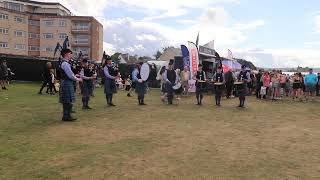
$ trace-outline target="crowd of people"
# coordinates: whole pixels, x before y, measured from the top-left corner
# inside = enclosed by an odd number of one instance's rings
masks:
[[[253,83],[249,85],[251,90],[251,92],[255,93],[257,98],[261,99],[280,100],[284,97],[290,96],[293,100],[297,100],[301,101],[306,100],[313,100],[315,96],[319,96],[320,84],[320,73],[317,74],[313,73],[313,69],[310,67],[308,74],[302,75],[304,74],[296,72],[292,75],[282,73],[280,70],[274,70],[271,72],[261,70],[256,74],[252,74],[253,79]]]

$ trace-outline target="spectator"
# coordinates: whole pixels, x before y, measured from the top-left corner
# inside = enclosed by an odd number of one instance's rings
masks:
[[[53,83],[51,83],[52,79],[51,78],[51,74],[50,70],[52,69],[52,64],[49,62],[47,62],[42,74],[43,82],[43,83],[38,93],[38,94],[42,94],[42,92],[43,88],[47,86],[48,84],[49,86]],[[49,88],[50,90],[50,87]],[[52,94],[52,91],[51,92]]]
[[[187,66],[185,66],[183,71],[181,73],[181,82],[183,90],[183,95],[188,95],[189,84],[187,83],[189,83],[190,75],[189,67]]]
[[[316,93],[317,96],[320,96],[320,73],[318,73],[317,76],[317,80]]]
[[[265,71],[262,77],[262,86],[265,90],[265,92],[262,98],[265,99],[267,99],[267,96],[269,91],[270,81],[270,77],[269,72],[266,71],[266,73]]]
[[[305,85],[306,97],[308,98],[306,98],[308,101],[309,97],[312,101],[315,96],[316,88],[317,82],[318,84],[318,79],[317,75],[313,73],[313,69],[309,69],[309,74],[305,76],[304,81]]]
[[[225,73],[226,89],[226,97],[229,99],[230,98],[232,94],[233,86],[235,78],[235,76],[232,71],[231,69],[230,71],[229,71]]]
[[[8,69],[6,62],[6,60],[4,60],[0,62],[0,84],[3,90],[7,90],[6,85],[7,85]]]
[[[256,98],[261,99],[261,94],[260,96],[261,88],[263,86],[262,79],[262,75],[263,71],[261,68],[258,73],[255,77],[256,85]]]

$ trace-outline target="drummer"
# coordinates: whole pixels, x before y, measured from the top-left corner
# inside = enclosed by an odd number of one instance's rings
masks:
[[[144,102],[144,97],[147,91],[147,83],[141,79],[141,77],[140,73],[141,67],[143,63],[141,62],[136,64],[136,67],[132,73],[132,79],[135,84],[136,84],[135,91],[138,95],[138,104],[141,105],[147,105]]]
[[[236,90],[236,96],[240,97],[239,98],[240,103],[238,107],[244,108],[245,100],[247,98],[245,98],[248,93],[247,83],[251,81],[250,74],[250,73],[246,71],[246,67],[244,64],[241,68],[241,70],[237,78],[238,82],[240,82],[241,83],[237,89]]]
[[[217,72],[214,74],[213,79],[215,92],[215,96],[216,106],[220,106],[221,104],[221,98],[224,88],[225,81],[225,77],[222,71],[222,67],[220,65],[217,69]]]
[[[202,69],[202,64],[199,64],[198,66],[198,70],[196,74],[194,75],[193,79],[196,80],[196,84],[195,82],[196,88],[196,93],[197,105],[202,105],[203,93],[205,89],[203,88],[205,88],[206,76],[205,72]]]
[[[173,68],[173,61],[170,60],[168,67],[164,73],[163,74],[163,79],[165,83],[165,93],[167,94],[168,104],[171,105],[173,104],[173,100],[174,94],[173,86],[175,85],[177,81],[177,77],[176,73]]]

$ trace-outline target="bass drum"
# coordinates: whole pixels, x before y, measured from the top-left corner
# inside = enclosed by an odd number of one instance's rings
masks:
[[[140,72],[141,78],[143,81],[147,81],[150,73],[150,69],[149,64],[145,63],[141,66],[141,68]]]
[[[181,94],[183,92],[183,88],[180,82],[179,82],[174,86],[172,87],[174,91],[175,94]]]

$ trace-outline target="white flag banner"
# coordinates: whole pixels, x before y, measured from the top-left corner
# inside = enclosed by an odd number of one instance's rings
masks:
[[[195,44],[191,42],[188,42],[189,49],[190,65],[190,73],[192,78],[196,73],[198,69],[199,59],[198,49],[197,48]]]

